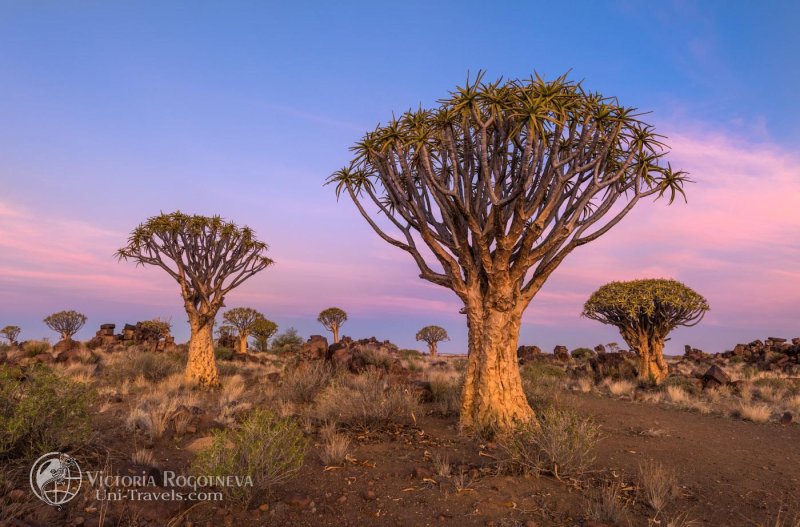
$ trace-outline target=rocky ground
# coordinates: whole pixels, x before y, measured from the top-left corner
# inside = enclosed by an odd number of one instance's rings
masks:
[[[796,377],[798,343],[769,338],[714,356],[689,349],[686,356],[670,361],[671,377],[664,387],[649,387],[630,380],[636,366],[628,354],[601,349],[569,354],[565,348],[544,355],[532,346],[520,349],[526,392],[534,408],[551,423],[574,415],[562,437],[548,424],[554,446],[573,445],[566,449],[535,450],[535,461],[521,468],[510,444],[461,436],[457,430],[458,390],[465,363],[464,357],[426,357],[375,339],[345,340],[330,347],[323,337],[312,337],[296,354],[276,356],[266,352],[219,362],[224,386],[211,393],[186,385],[182,379],[183,351],[147,351],[117,342],[90,350],[83,346],[63,346],[58,352],[30,345],[2,351],[4,364],[23,369],[33,363],[46,363],[62,376],[95,388],[89,439],[69,449],[84,469],[120,474],[186,473],[199,452],[208,449],[219,430],[234,430],[255,409],[266,408],[297,426],[307,445],[300,473],[238,504],[227,501],[100,501],[88,485],[61,511],[32,500],[24,466],[3,471],[0,524],[21,526],[68,525],[100,526],[333,525],[585,525],[729,525],[798,526],[800,518],[800,427],[794,422],[800,406],[800,382]],[[549,456],[573,455],[584,446],[588,451],[579,464],[560,457],[555,471]],[[598,441],[588,441],[578,433],[600,432]]]

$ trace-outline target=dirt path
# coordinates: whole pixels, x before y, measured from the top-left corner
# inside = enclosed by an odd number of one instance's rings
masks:
[[[599,444],[597,465],[607,467],[619,467],[628,475],[637,473],[639,463],[648,458],[659,461],[675,470],[681,485],[685,486],[691,505],[690,512],[692,517],[709,525],[725,526],[766,524],[768,519],[774,519],[781,505],[790,507],[795,515],[800,508],[800,425],[760,424],[701,414],[644,403],[617,400],[591,395],[565,395],[562,403],[588,415],[593,415],[602,426],[607,437]],[[642,434],[648,429],[663,433],[659,438]]]

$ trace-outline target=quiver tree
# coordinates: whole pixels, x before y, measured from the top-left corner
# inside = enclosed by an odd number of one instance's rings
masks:
[[[339,329],[347,319],[347,315],[346,312],[339,308],[335,307],[331,307],[320,312],[317,320],[328,330],[333,333],[333,342],[336,343],[339,341]]]
[[[430,356],[436,356],[438,342],[450,340],[445,328],[433,325],[424,327],[416,333],[416,340],[426,342],[428,346]]]
[[[639,358],[638,378],[655,383],[660,383],[668,377],[668,368],[663,356],[663,348],[667,335],[678,326],[693,326],[700,322],[709,308],[705,298],[680,282],[666,279],[646,279],[623,282],[612,282],[595,291],[584,305],[582,316],[618,327],[622,337]]]
[[[254,339],[254,346],[257,351],[264,352],[269,351],[269,340],[277,333],[278,327],[276,323],[263,317],[261,317],[256,321],[251,329],[251,335]]]
[[[239,339],[238,349],[238,353],[243,354],[247,354],[247,341],[257,321],[263,318],[263,315],[254,309],[246,307],[241,307],[226,311],[223,315],[223,319],[226,323],[235,328]]]
[[[257,240],[251,228],[240,227],[217,216],[210,217],[184,214],[178,211],[149,218],[132,232],[127,245],[116,253],[119,259],[133,259],[137,264],[159,266],[178,282],[191,329],[186,377],[205,385],[218,385],[218,377],[213,344],[213,328],[216,314],[223,305],[225,295],[274,262],[266,256],[267,244]]]
[[[44,319],[44,323],[52,330],[60,334],[62,341],[71,341],[73,335],[81,329],[87,320],[87,316],[72,310],[54,313]]]
[[[0,336],[6,339],[9,344],[13,346],[17,344],[17,339],[21,331],[21,327],[17,326],[10,325],[0,329]]]
[[[667,150],[651,127],[639,120],[634,109],[621,106],[616,100],[589,91],[563,77],[548,82],[540,78],[483,83],[480,74],[476,81],[459,88],[436,109],[410,111],[367,134],[353,148],[354,160],[327,180],[336,186],[337,196],[346,192],[367,222],[383,240],[409,253],[418,265],[421,278],[453,290],[463,303],[469,332],[469,358],[460,414],[462,427],[505,431],[534,417],[523,392],[516,355],[522,313],[550,275],[572,250],[594,240],[613,228],[643,197],[669,195],[670,203],[683,189],[685,175],[663,162]]]

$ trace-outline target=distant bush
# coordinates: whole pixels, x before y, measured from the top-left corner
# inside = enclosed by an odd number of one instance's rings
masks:
[[[388,371],[396,359],[387,351],[379,349],[365,349],[361,354],[361,356],[367,365],[382,369]]]
[[[230,348],[226,347],[219,346],[215,348],[215,355],[217,360],[232,360],[234,355],[234,350]]]
[[[114,383],[121,383],[127,380],[132,380],[141,376],[149,382],[158,382],[184,370],[186,357],[179,354],[143,351],[144,352],[124,352],[114,355],[108,370],[109,379]]]
[[[523,379],[534,381],[540,381],[548,379],[561,379],[566,378],[566,373],[561,367],[544,362],[538,362],[534,361],[527,364],[521,369],[521,372]]]
[[[380,371],[372,369],[361,375],[347,375],[339,378],[320,393],[316,407],[317,417],[324,421],[337,422],[343,426],[363,430],[370,430],[391,423],[409,423],[419,410],[419,399],[416,391],[407,386],[398,384],[389,385],[388,380]]]
[[[93,397],[93,390],[85,384],[61,377],[48,368],[40,365],[23,372],[6,366],[0,366],[0,460],[19,460],[31,461],[43,453],[60,450],[72,445],[78,445],[87,439],[91,430],[90,407]]]
[[[22,343],[22,349],[27,356],[32,357],[41,354],[49,352],[51,348],[49,341],[30,340]]]
[[[595,355],[594,351],[588,348],[583,347],[579,347],[571,351],[571,355],[573,359],[577,360],[582,362],[587,361]]]
[[[401,358],[420,358],[423,356],[421,352],[417,350],[413,349],[402,349],[398,352]]]
[[[270,351],[276,354],[295,354],[299,352],[303,343],[303,339],[298,334],[297,330],[291,326],[286,332],[279,334],[273,338]]]
[[[228,429],[216,432],[211,446],[207,449],[199,452],[190,469],[191,473],[200,476],[250,476],[253,481],[253,486],[227,486],[218,488],[228,500],[247,505],[256,497],[260,498],[269,492],[273,486],[287,481],[295,476],[302,466],[307,444],[302,432],[295,422],[289,419],[281,419],[266,410],[256,409],[235,429]]]

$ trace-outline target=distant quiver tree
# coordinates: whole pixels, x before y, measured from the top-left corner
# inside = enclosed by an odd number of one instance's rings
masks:
[[[416,341],[423,341],[427,343],[430,356],[436,356],[437,352],[437,346],[439,342],[450,340],[446,330],[440,326],[432,325],[424,327],[417,332],[416,337]]]
[[[335,307],[331,307],[322,311],[318,316],[318,320],[325,328],[333,333],[333,342],[336,343],[339,341],[339,331],[341,327],[347,319],[347,315],[346,312],[339,308]]]
[[[80,330],[88,319],[85,315],[72,310],[54,313],[44,319],[44,323],[52,330],[60,334],[62,340],[67,341],[72,340],[72,336]]]

